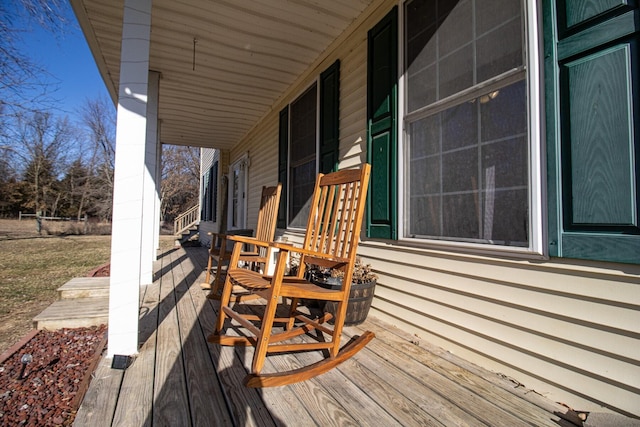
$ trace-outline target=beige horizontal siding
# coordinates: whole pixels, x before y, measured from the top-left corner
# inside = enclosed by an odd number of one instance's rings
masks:
[[[339,156],[340,160],[339,169],[354,167],[366,161],[366,89],[367,69],[366,65],[367,49],[367,43],[366,32],[361,31],[360,35],[352,38],[352,43],[344,44],[345,54],[341,64],[340,101],[340,151]]]
[[[214,155],[217,151],[214,149],[203,148],[200,153],[201,157],[201,176],[203,176],[209,169],[213,164],[214,162]]]
[[[256,229],[262,186],[275,186],[278,181],[278,172],[277,168],[278,162],[278,114],[269,114],[270,119],[264,121],[247,136],[238,147],[231,152],[231,163],[248,153],[250,163],[248,171],[247,220],[247,228]]]
[[[582,270],[564,263],[495,260],[484,257],[443,254],[364,242],[360,250],[367,261],[372,263],[380,276],[373,305],[374,314],[479,364],[510,376],[541,393],[580,409],[594,410],[600,404],[635,415],[640,407],[640,288],[637,279],[640,267],[626,265],[624,273],[615,266],[599,266],[596,262]]]

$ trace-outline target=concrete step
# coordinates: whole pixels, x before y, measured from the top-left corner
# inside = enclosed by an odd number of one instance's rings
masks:
[[[35,328],[53,330],[64,328],[74,328],[94,326],[108,323],[109,301],[109,297],[92,297],[88,298],[82,298],[62,299],[53,303],[37,316],[33,320]]]
[[[72,279],[59,288],[57,289],[60,300],[61,299],[92,298],[90,297],[103,298],[108,297],[109,293],[109,277],[78,277]]]

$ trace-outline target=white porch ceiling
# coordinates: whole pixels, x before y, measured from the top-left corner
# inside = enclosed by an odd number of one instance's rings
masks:
[[[150,61],[150,69],[161,73],[160,96],[161,142],[168,144],[187,145],[228,149],[238,142],[271,107],[285,91],[362,12],[374,0],[153,0]],[[72,4],[106,84],[114,100],[118,97],[123,0],[71,0]]]

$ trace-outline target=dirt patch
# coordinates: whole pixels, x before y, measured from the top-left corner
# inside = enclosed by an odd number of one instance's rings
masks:
[[[90,377],[95,368],[106,342],[106,325],[97,327],[70,329],[63,329],[56,331],[37,330],[26,336],[24,342],[20,342],[0,357],[0,424],[5,425],[49,426],[71,425],[90,381]]]
[[[106,264],[104,265],[99,267],[89,272],[88,277],[109,277],[110,275],[110,264]]]

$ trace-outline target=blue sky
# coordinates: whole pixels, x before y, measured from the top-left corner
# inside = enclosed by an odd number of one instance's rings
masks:
[[[72,23],[66,26],[64,34],[53,35],[35,25],[22,34],[24,51],[33,61],[52,75],[46,80],[53,83],[56,90],[52,97],[61,102],[56,103],[63,114],[67,114],[75,122],[77,118],[77,113],[82,107],[86,99],[95,99],[101,97],[110,99],[108,93],[85,40],[72,12],[70,10],[68,15]]]

